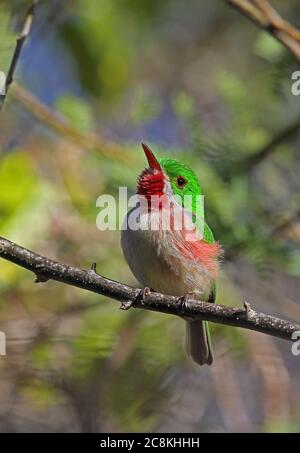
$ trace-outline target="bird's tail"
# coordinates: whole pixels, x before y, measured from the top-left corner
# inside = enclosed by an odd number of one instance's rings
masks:
[[[197,364],[202,365],[206,364],[211,365],[213,361],[213,357],[210,336],[208,324],[206,321],[186,321],[186,350],[188,354]]]

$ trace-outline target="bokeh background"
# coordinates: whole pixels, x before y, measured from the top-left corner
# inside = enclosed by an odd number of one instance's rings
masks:
[[[31,35],[22,54],[17,74],[0,119],[0,228],[2,236],[55,259],[86,268],[96,261],[100,274],[135,285],[135,281],[122,257],[119,232],[96,230],[96,199],[101,193],[117,194],[119,186],[127,186],[134,194],[136,177],[146,164],[139,142],[146,141],[159,156],[175,156],[192,166],[199,176],[205,195],[207,220],[226,251],[217,302],[241,307],[245,300],[261,311],[300,322],[299,292],[300,288],[300,98],[291,95],[291,74],[298,65],[282,46],[231,8],[222,0],[90,0],[40,1]],[[290,343],[257,333],[219,325],[211,325],[216,359],[212,367],[197,367],[183,354],[184,324],[179,318],[140,310],[120,311],[117,303],[100,296],[54,282],[34,284],[32,273],[0,260],[0,329],[7,335],[7,356],[0,356],[0,431],[91,432],[147,431],[155,432],[300,431],[300,357],[292,356]],[[28,1],[0,1],[0,70],[7,70]],[[300,26],[300,6],[297,0],[273,2],[283,16]]]

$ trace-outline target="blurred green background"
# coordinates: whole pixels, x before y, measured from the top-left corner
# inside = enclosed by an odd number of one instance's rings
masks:
[[[220,0],[151,0],[50,0],[40,2],[31,35],[22,54],[17,74],[0,119],[0,234],[42,254],[84,268],[96,261],[98,272],[110,278],[137,285],[120,252],[120,232],[101,232],[96,229],[96,198],[103,193],[118,194],[118,186],[127,186],[134,194],[136,177],[146,164],[139,142],[147,142],[159,156],[176,156],[195,169],[203,186],[208,222],[225,249],[218,303],[241,306],[246,299],[258,310],[300,322],[300,263],[300,98],[291,95],[291,75],[298,65],[283,47]],[[116,303],[94,294],[53,282],[35,285],[29,272],[0,260],[0,329],[7,335],[7,356],[0,356],[0,431],[91,432],[145,431],[172,432],[300,431],[300,357],[292,356],[290,343],[249,331],[212,324],[215,361],[212,367],[196,367],[183,352],[184,322],[174,317],[140,310],[120,311]],[[28,1],[0,1],[0,69],[6,72]],[[300,27],[300,6],[297,0],[271,2],[284,16]]]

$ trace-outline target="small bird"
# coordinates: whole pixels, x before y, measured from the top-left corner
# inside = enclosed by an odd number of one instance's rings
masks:
[[[216,294],[216,285],[222,249],[219,243],[214,241],[213,233],[204,220],[204,211],[203,200],[200,208],[202,219],[198,218],[196,214],[196,202],[201,195],[201,188],[197,177],[193,170],[186,165],[174,159],[166,158],[157,159],[149,147],[142,143],[143,148],[149,165],[139,176],[137,182],[137,195],[147,200],[147,208],[142,209],[140,205],[128,212],[122,228],[121,243],[125,258],[132,272],[138,281],[147,291],[151,290],[184,298],[190,296],[204,301],[215,302]],[[199,320],[186,320],[186,351],[193,360],[200,365],[206,364],[211,365],[213,361],[213,356],[208,322]],[[130,224],[130,215],[138,213],[139,228],[132,228]],[[156,195],[160,197],[161,203],[150,203]],[[171,219],[167,228],[163,222],[166,218]],[[182,220],[176,225],[182,225],[181,229],[174,226],[177,220]],[[193,201],[188,205],[185,201],[188,197]],[[174,207],[170,214],[170,205]],[[156,224],[156,228],[150,227]]]

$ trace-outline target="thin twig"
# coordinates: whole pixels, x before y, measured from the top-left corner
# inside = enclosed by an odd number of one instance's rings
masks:
[[[99,151],[105,156],[123,161],[128,163],[131,157],[129,153],[124,148],[117,144],[94,133],[83,134],[76,130],[65,117],[41,102],[36,96],[26,89],[15,83],[11,90],[12,96],[16,99],[38,120],[67,139],[78,145],[87,149],[91,149]],[[1,111],[9,89],[12,83],[16,67],[25,41],[31,30],[37,0],[34,0],[29,8],[27,12],[22,30],[17,40],[16,45],[6,79],[4,90],[4,94],[0,95],[0,111]]]
[[[183,303],[181,298],[153,292],[142,298],[141,290],[103,277],[97,274],[94,269],[87,271],[49,259],[22,247],[0,236],[0,257],[16,264],[36,274],[37,280],[43,282],[51,279],[115,299],[121,302],[129,301],[132,307],[180,316],[186,318],[202,319],[216,323],[253,330],[292,341],[292,334],[300,331],[300,325],[292,322],[254,311],[249,305],[246,309],[229,307],[217,304],[213,304],[193,299],[188,299]]]
[[[232,172],[233,174],[246,172],[249,173],[262,162],[267,158],[274,152],[276,151],[277,147],[288,140],[291,140],[300,130],[300,120],[298,117],[294,122],[278,132],[268,143],[249,156],[237,163]]]
[[[32,4],[28,9],[25,18],[23,26],[20,34],[17,39],[15,49],[11,61],[6,79],[4,90],[4,93],[0,95],[0,112],[3,106],[9,89],[12,83],[17,64],[19,60],[23,46],[26,40],[30,33],[31,29],[36,5],[38,0],[33,0]]]
[[[285,220],[280,224],[276,226],[271,230],[270,235],[274,237],[277,237],[284,233],[296,224],[298,224],[300,219],[300,210],[298,210],[289,218]]]
[[[226,2],[232,6],[248,18],[256,25],[269,33],[289,50],[300,63],[300,31],[287,21],[283,19],[267,0],[226,0]]]
[[[12,96],[25,107],[27,111],[31,114],[38,120],[54,131],[73,143],[86,149],[99,151],[105,156],[111,159],[117,159],[128,163],[132,158],[129,152],[119,145],[109,140],[105,139],[99,135],[92,132],[84,134],[79,131],[71,125],[67,118],[53,109],[49,107],[41,101],[32,93],[18,84],[16,83],[11,91]]]

